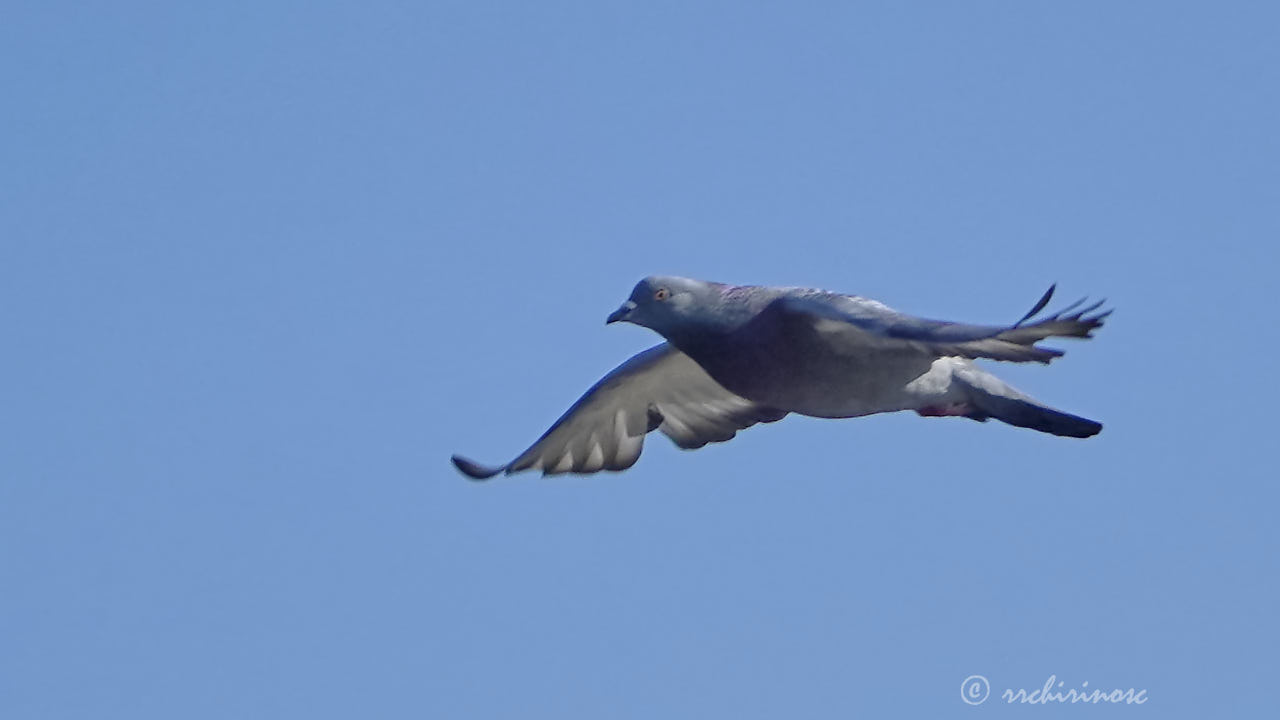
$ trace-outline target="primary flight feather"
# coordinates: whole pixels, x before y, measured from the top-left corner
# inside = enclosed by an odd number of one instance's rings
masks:
[[[658,429],[685,450],[731,439],[739,430],[793,413],[826,418],[843,418],[906,410],[925,416],[959,416],[981,421],[991,419],[1056,435],[1083,438],[1098,434],[1102,424],[1044,406],[972,363],[973,358],[1047,363],[1064,353],[1035,343],[1053,336],[1088,338],[1110,313],[1080,302],[1049,316],[1033,319],[1052,299],[1052,286],[1026,315],[1013,325],[989,326],[927,320],[900,313],[871,299],[810,289],[728,285],[676,277],[653,276],[638,282],[628,300],[608,317],[607,322],[630,322],[659,332],[667,341],[635,355],[597,382],[532,446],[506,465],[488,467],[457,455],[451,459],[458,469],[475,480],[528,469],[550,474],[625,470],[638,460],[646,433]]]

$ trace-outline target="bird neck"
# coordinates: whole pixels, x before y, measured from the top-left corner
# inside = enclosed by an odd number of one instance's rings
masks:
[[[700,312],[684,316],[675,327],[663,328],[668,331],[663,333],[672,344],[687,354],[696,357],[695,353],[711,351],[724,345],[726,339],[752,318],[758,310],[747,303],[726,301],[721,299],[717,302],[709,303]]]
[[[731,331],[711,324],[701,324],[682,327],[677,331],[665,335],[666,339],[679,350],[697,361],[709,360],[720,353],[726,346],[726,341]]]

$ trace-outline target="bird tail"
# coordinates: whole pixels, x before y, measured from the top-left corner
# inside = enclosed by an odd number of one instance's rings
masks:
[[[1098,434],[1102,428],[1102,423],[1051,408],[1018,391],[992,375],[971,366],[953,373],[953,379],[966,389],[970,402],[977,411],[974,419],[993,418],[1007,424],[1065,437],[1086,438]]]

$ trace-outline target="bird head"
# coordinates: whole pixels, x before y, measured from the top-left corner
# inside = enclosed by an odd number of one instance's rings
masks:
[[[607,317],[606,323],[627,322],[651,329],[669,338],[685,329],[696,326],[709,309],[715,307],[718,294],[716,284],[686,278],[667,276],[651,276],[637,283],[628,300]]]

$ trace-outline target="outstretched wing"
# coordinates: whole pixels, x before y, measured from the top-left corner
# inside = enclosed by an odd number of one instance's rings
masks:
[[[782,418],[786,412],[760,406],[725,390],[693,360],[665,342],[635,355],[597,382],[527,450],[505,466],[488,467],[454,454],[451,461],[465,474],[474,479],[486,479],[500,472],[512,473],[524,470],[541,470],[544,474],[591,473],[603,470],[622,471],[635,463],[640,455],[645,434],[657,428],[684,450],[732,439],[738,431],[760,422],[771,422]]]
[[[900,313],[878,302],[858,297],[814,292],[785,296],[773,301],[756,319],[765,327],[798,323],[810,326],[831,343],[848,351],[916,351],[936,356],[955,356],[1019,362],[1048,362],[1064,354],[1061,350],[1036,346],[1036,342],[1054,336],[1089,338],[1093,330],[1101,326],[1111,310],[1096,312],[1102,301],[1081,308],[1083,299],[1054,314],[1029,322],[1051,300],[1055,287],[1051,287],[1029,313],[1012,326],[989,326],[929,320]]]

